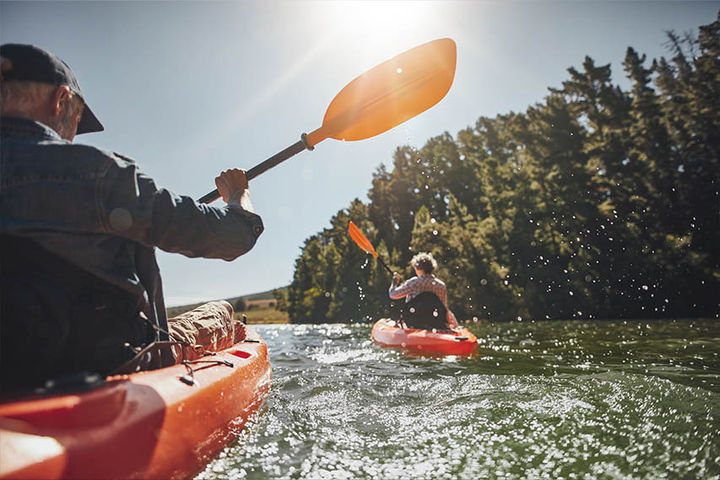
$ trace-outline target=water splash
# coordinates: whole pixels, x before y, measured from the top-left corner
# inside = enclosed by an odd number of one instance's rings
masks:
[[[680,478],[716,478],[719,474],[720,437],[720,354],[717,348],[720,326],[714,321],[672,322],[554,322],[472,325],[480,340],[478,356],[467,358],[437,358],[413,356],[378,346],[369,341],[369,325],[288,325],[260,327],[260,332],[269,344],[273,369],[273,384],[269,399],[257,418],[248,424],[238,440],[198,476],[202,479],[441,478],[667,478],[668,471]]]

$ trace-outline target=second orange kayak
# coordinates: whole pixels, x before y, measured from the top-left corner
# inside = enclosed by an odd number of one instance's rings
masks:
[[[477,338],[466,328],[462,328],[452,331],[440,331],[436,332],[420,329],[401,328],[396,322],[390,319],[380,319],[374,324],[371,335],[372,339],[381,346],[402,348],[421,352],[452,355],[468,355],[474,352],[477,346]]]

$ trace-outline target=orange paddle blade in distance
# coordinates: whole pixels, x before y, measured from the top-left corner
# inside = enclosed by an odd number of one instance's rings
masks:
[[[367,238],[351,220],[348,227],[348,231],[351,237],[359,247],[369,254],[373,255],[376,258],[378,258],[378,254],[371,243]]]
[[[382,133],[425,111],[440,101],[448,92],[453,82],[456,68],[456,45],[452,39],[443,38],[420,45],[376,66],[353,80],[339,92],[328,107],[321,127],[308,135],[306,139],[311,147],[326,138],[348,141],[365,139]]]

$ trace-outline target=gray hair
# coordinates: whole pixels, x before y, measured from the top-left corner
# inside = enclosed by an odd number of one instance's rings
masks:
[[[50,98],[58,85],[27,81],[0,81],[0,112],[4,115],[16,115],[22,113],[44,123],[49,123],[46,118],[37,118],[39,107]],[[63,113],[62,117],[56,120],[50,127],[56,130],[61,137],[65,138],[65,134],[73,128],[75,119],[80,115],[84,106],[84,102],[80,96],[71,91],[68,107]]]
[[[37,104],[47,100],[56,86],[44,83],[25,81],[21,82],[17,81],[4,81],[0,83],[0,111],[4,113],[9,110],[12,111],[22,111],[33,110]]]
[[[432,273],[437,267],[437,263],[432,254],[426,252],[422,252],[417,254],[412,258],[410,263],[413,268],[424,271],[426,273]]]

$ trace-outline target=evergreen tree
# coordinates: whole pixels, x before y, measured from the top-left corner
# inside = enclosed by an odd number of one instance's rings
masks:
[[[437,275],[447,283],[449,304],[460,320],[489,319],[656,318],[666,316],[720,316],[720,143],[720,19],[701,29],[697,39],[668,34],[673,57],[647,62],[647,58],[628,47],[622,67],[631,84],[627,93],[612,83],[610,65],[599,65],[586,56],[581,69],[569,68],[569,79],[525,112],[481,118],[454,138],[447,133],[429,139],[420,150],[405,145],[395,150],[391,171],[382,165],[374,173],[367,206],[358,200],[331,218],[330,227],[307,240],[296,263],[294,276],[287,295],[287,309],[293,322],[362,321],[395,315],[400,305],[387,299],[388,273],[348,238],[346,225],[353,219],[393,269],[411,276],[407,263],[414,253],[428,250],[440,261]]]

